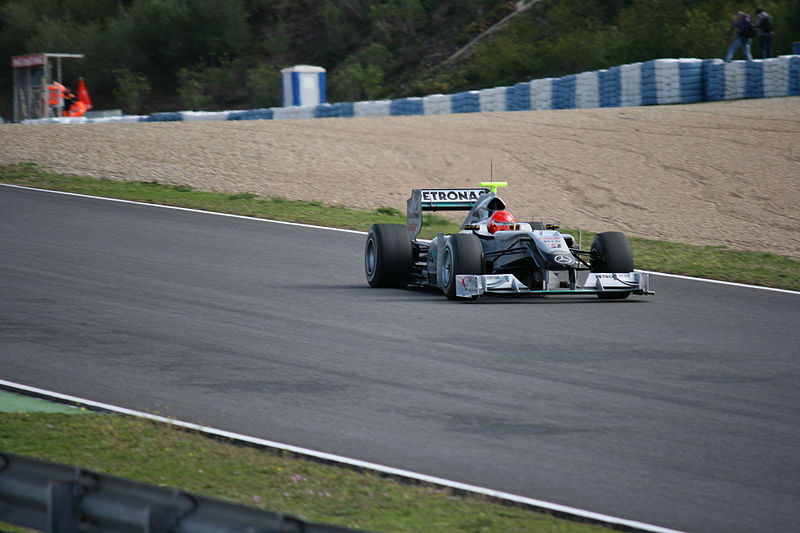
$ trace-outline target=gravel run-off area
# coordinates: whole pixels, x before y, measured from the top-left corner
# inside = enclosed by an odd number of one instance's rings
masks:
[[[116,179],[192,185],[196,189],[260,194],[365,209],[389,206],[403,210],[412,188],[474,187],[491,175],[510,184],[499,193],[519,221],[559,222],[564,227],[598,231],[619,230],[629,235],[684,243],[775,252],[800,259],[800,96],[667,106],[440,115],[436,116],[192,122],[0,125],[0,163],[28,161],[58,172]]]

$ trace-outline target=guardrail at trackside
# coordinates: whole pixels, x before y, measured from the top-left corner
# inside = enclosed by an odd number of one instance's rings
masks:
[[[185,492],[178,489],[155,486],[111,476],[84,469],[42,461],[7,453],[0,453],[0,521],[47,532],[69,533],[90,530],[97,533],[126,531],[143,533],[177,531],[184,533],[205,533],[216,531],[235,533],[273,532],[278,533],[351,533],[357,530],[309,522],[297,516],[240,505]]]

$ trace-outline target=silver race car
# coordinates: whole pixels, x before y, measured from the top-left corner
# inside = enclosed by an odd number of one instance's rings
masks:
[[[365,250],[365,270],[368,283],[373,287],[403,287],[409,285],[440,288],[449,300],[474,299],[485,294],[514,295],[594,294],[604,299],[623,299],[632,294],[655,294],[649,288],[649,274],[634,271],[632,251],[625,235],[619,232],[605,232],[597,235],[588,251],[581,250],[572,235],[559,232],[557,225],[534,222],[516,222],[496,193],[498,187],[506,186],[506,182],[482,182],[480,188],[454,189],[415,189],[407,203],[407,224],[375,224],[369,230]],[[447,210],[469,210],[468,214],[458,233],[447,235],[440,233],[431,241],[418,239],[422,224],[422,211],[442,211]]]

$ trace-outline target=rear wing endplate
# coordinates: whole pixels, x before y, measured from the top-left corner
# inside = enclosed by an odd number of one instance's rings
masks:
[[[416,239],[422,227],[422,211],[453,211],[460,210],[469,211],[478,202],[479,198],[491,190],[487,187],[480,188],[438,189],[414,189],[411,196],[407,202],[407,213],[408,229],[412,241]]]

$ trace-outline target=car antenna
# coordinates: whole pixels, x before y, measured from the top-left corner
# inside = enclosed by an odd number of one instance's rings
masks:
[[[497,187],[505,187],[509,184],[506,182],[497,182],[493,181],[493,158],[490,158],[490,174],[492,181],[485,182],[481,182],[478,184],[482,187],[488,187],[492,193],[497,193]]]

